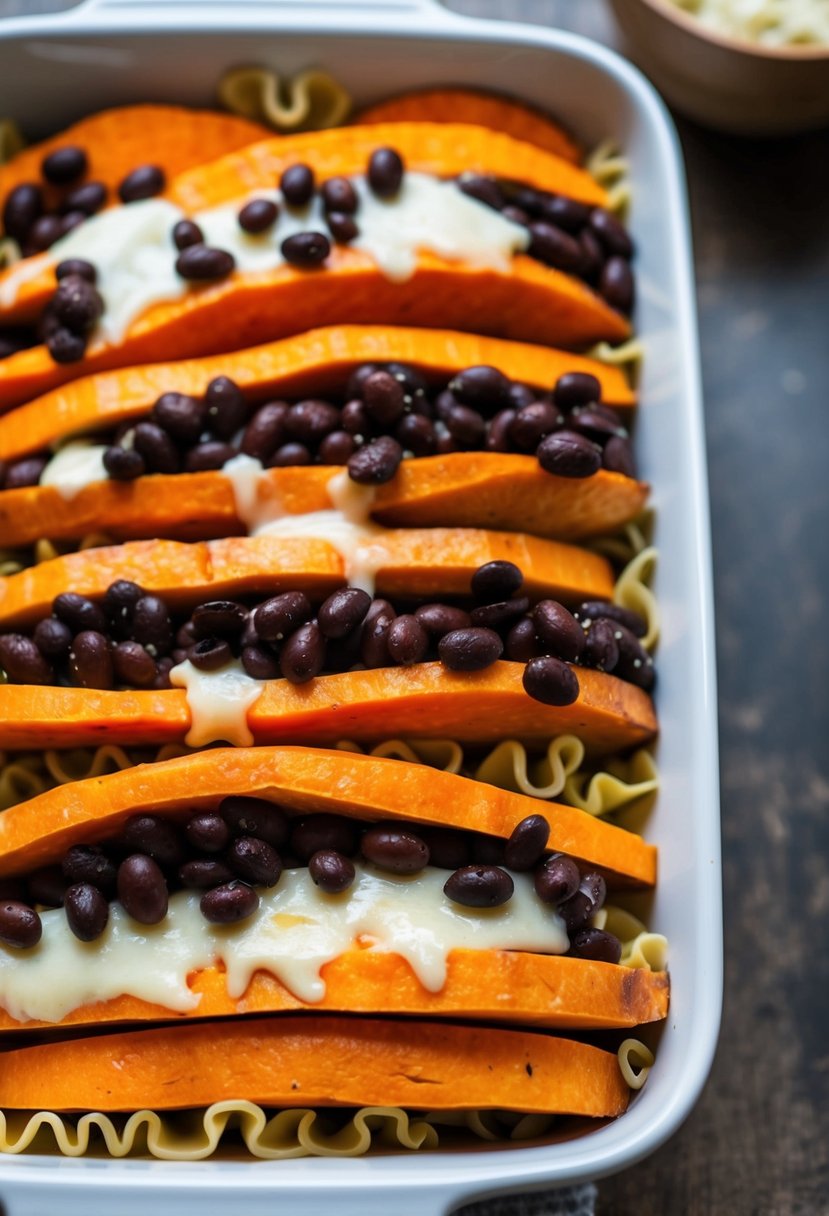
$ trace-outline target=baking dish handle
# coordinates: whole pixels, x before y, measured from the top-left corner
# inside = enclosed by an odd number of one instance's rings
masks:
[[[374,14],[403,15],[418,12],[440,13],[444,18],[451,16],[442,6],[441,0],[238,0],[234,7],[234,14],[246,8],[252,11],[266,11],[269,15],[278,14],[303,16],[307,21],[310,9],[315,16],[322,16],[327,12],[346,11],[352,16],[369,17]],[[84,0],[75,13],[79,16],[105,11],[110,12],[163,11],[166,19],[174,15],[177,10],[187,11],[198,8],[202,15],[212,7],[224,7],[227,0]]]

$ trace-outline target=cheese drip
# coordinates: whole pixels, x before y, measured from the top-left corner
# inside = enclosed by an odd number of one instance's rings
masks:
[[[191,727],[184,740],[189,747],[202,747],[217,741],[225,741],[235,746],[250,746],[255,742],[247,721],[247,711],[261,695],[265,684],[247,674],[238,660],[234,660],[215,670],[209,671],[198,669],[189,659],[171,669],[169,676],[172,686],[184,688],[191,717]]]
[[[416,876],[395,876],[358,862],[353,887],[339,895],[327,895],[314,885],[307,868],[285,871],[276,887],[262,891],[258,913],[238,925],[214,926],[200,914],[198,893],[183,891],[171,896],[167,918],[157,926],[142,926],[130,918],[119,903],[112,903],[107,931],[94,943],[82,943],[70,932],[63,909],[42,912],[43,932],[40,944],[23,953],[0,944],[0,1004],[18,1021],[37,1019],[55,1023],[80,1006],[127,994],[182,1014],[197,1009],[200,999],[187,985],[188,974],[224,964],[229,997],[240,1000],[257,970],[272,974],[296,997],[310,1003],[322,1001],[326,990],[320,969],[360,940],[371,939],[372,949],[402,955],[426,990],[439,992],[446,981],[447,956],[454,948],[522,950],[557,955],[568,950],[568,938],[561,918],[537,898],[530,875],[514,874],[515,891],[511,901],[495,909],[471,909],[451,903],[442,892],[448,872],[429,867]]]

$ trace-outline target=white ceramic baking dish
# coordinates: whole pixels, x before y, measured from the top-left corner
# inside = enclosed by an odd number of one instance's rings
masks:
[[[142,1216],[179,1210],[217,1216],[233,1211],[311,1216],[439,1216],[476,1197],[595,1178],[634,1164],[666,1140],[688,1114],[705,1080],[715,1047],[720,1012],[722,958],[716,709],[709,525],[693,287],[685,191],[678,144],[662,104],[645,80],[625,62],[599,46],[559,31],[464,19],[444,11],[432,0],[235,0],[92,0],[61,16],[10,20],[0,25],[0,114],[16,117],[31,136],[48,133],[97,108],[141,100],[209,104],[221,72],[232,65],[258,61],[289,74],[310,65],[325,65],[363,102],[434,83],[468,84],[507,92],[561,115],[587,146],[614,136],[630,159],[636,196],[630,222],[638,245],[639,301],[637,319],[646,349],[637,445],[643,475],[652,482],[661,558],[657,586],[665,621],[659,660],[662,792],[646,832],[661,850],[661,874],[651,922],[671,943],[672,1006],[652,1074],[624,1117],[577,1139],[549,1146],[345,1159],[308,1159],[279,1162],[211,1161],[195,1164],[29,1156],[0,1158],[0,1193],[7,1216],[64,1215]]]

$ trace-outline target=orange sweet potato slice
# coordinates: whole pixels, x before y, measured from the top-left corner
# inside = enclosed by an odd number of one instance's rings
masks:
[[[163,597],[174,608],[214,599],[301,589],[314,599],[321,599],[347,580],[343,556],[327,540],[310,537],[263,536],[254,538],[231,538],[191,544],[169,541],[143,541],[76,552],[61,556],[0,580],[0,629],[29,624],[50,613],[52,599],[67,590],[99,600],[113,581],[126,578]],[[432,597],[467,595],[473,571],[490,560],[513,561],[524,573],[524,592],[534,600],[549,597],[573,603],[588,599],[611,599],[614,573],[606,560],[585,550],[524,535],[474,529],[392,529],[372,540],[372,546],[382,546],[385,556],[376,576],[377,594]]]
[[[57,787],[6,810],[0,818],[0,878],[23,873],[58,861],[71,845],[96,843],[117,834],[129,816],[147,809],[160,816],[216,808],[224,797],[239,794],[262,797],[298,814],[321,810],[372,821],[392,819],[481,831],[506,839],[521,820],[540,809],[536,799],[422,765],[344,751],[297,747],[257,747],[207,750]],[[563,804],[548,803],[542,808],[550,823],[549,847],[606,872],[614,885],[653,885],[656,877],[656,850],[639,836]]]
[[[218,1101],[244,1098],[267,1107],[383,1105],[421,1109],[495,1109],[612,1117],[625,1110],[629,1094],[614,1054],[580,1042],[533,1032],[428,1022],[291,1015],[277,1018],[194,1023],[41,1044],[4,1053],[0,1085],[0,1105],[11,1109],[120,1111],[204,1107]]]
[[[588,372],[600,381],[604,404],[632,410],[637,399],[621,368],[552,348],[457,332],[399,327],[346,325],[313,330],[252,349],[200,359],[124,369],[78,379],[0,417],[0,460],[14,460],[71,435],[109,428],[145,415],[162,392],[173,391],[202,397],[211,379],[222,374],[233,379],[252,401],[341,391],[350,372],[361,363],[396,361],[412,365],[434,381],[445,380],[465,368],[478,365],[495,365],[509,378],[546,391],[566,372]]]
[[[603,469],[587,479],[560,478],[541,469],[535,457],[492,453],[458,453],[404,461],[394,480],[378,488],[371,515],[386,526],[486,526],[519,531],[575,542],[614,530],[638,515],[647,497],[648,485]],[[230,479],[221,472],[143,477],[132,483],[96,482],[66,500],[53,486],[36,486],[0,492],[0,535],[8,546],[24,546],[46,536],[54,540],[75,539],[106,526],[108,536],[125,540],[160,536],[184,539],[201,539],[243,532]],[[302,514],[332,507],[327,485],[340,470],[332,465],[270,469],[262,481],[286,514]]]
[[[448,954],[446,982],[439,992],[426,991],[401,955],[353,948],[326,964],[320,972],[327,988],[324,998],[312,1005],[294,996],[274,975],[257,971],[244,995],[236,1001],[228,996],[224,973],[212,966],[190,976],[190,987],[200,998],[198,1007],[184,1015],[129,995],[79,1007],[61,1018],[60,1028],[124,1023],[193,1020],[245,1014],[309,1012],[404,1015],[425,1018],[459,1018],[510,1023],[517,1026],[569,1029],[601,1029],[631,1027],[663,1019],[667,1014],[669,990],[668,974],[581,959],[509,951],[458,949]],[[0,1032],[23,1028],[9,1013],[0,1008]],[[54,1028],[54,1024],[29,1019],[24,1029]]]
[[[467,123],[488,127],[541,148],[574,163],[580,162],[581,154],[578,146],[561,126],[546,115],[523,102],[495,94],[466,89],[445,87],[412,92],[371,105],[360,112],[355,121],[360,124],[412,121]]]
[[[116,189],[125,176],[137,167],[149,163],[159,166],[170,179],[199,164],[216,159],[244,146],[273,136],[266,127],[244,118],[207,110],[193,110],[176,106],[144,104],[114,108],[97,113],[74,124],[57,135],[24,149],[0,168],[0,200],[18,185],[32,182],[44,185],[40,168],[44,157],[63,146],[80,146],[86,151],[89,164],[86,180],[103,182],[112,192],[111,201],[117,202]],[[56,188],[46,186],[47,203],[57,202],[59,198]]]
[[[428,253],[419,254],[414,274],[404,282],[393,282],[381,273],[368,255],[354,248],[334,246],[324,269],[310,272],[285,264],[266,272],[232,275],[227,281],[193,290],[179,300],[153,306],[135,321],[120,344],[108,346],[94,341],[81,361],[65,364],[55,363],[43,345],[22,351],[0,361],[0,410],[11,408],[81,376],[138,363],[157,363],[230,351],[298,333],[310,328],[345,323],[388,323],[464,330],[528,342],[579,349],[601,340],[623,341],[630,335],[630,323],[579,280],[523,255],[515,256],[507,270],[445,260]],[[54,277],[50,270],[47,297],[54,289]]]
[[[463,742],[486,743],[509,737],[542,741],[564,732],[578,734],[590,754],[605,754],[644,744],[656,736],[657,726],[652,700],[641,689],[616,677],[589,668],[579,668],[580,695],[574,703],[564,707],[545,705],[529,697],[522,687],[523,664],[500,660],[482,672],[453,673],[437,662],[320,676],[298,687],[283,679],[264,683],[261,695],[248,711],[247,724],[257,744],[288,742],[332,743],[344,737],[362,741],[397,735],[419,738],[450,737]],[[31,749],[98,745],[102,742],[136,746],[184,741],[192,722],[184,691],[102,691],[73,687],[8,685],[0,686],[0,748]]]

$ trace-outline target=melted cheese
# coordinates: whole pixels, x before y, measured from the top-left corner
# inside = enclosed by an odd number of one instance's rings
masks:
[[[157,926],[143,926],[132,920],[118,902],[111,905],[108,928],[97,942],[81,943],[70,931],[62,908],[42,913],[43,933],[40,944],[25,953],[0,945],[0,1003],[14,1018],[55,1022],[82,1005],[127,994],[181,1013],[196,1009],[200,1000],[188,987],[187,976],[210,966],[224,966],[230,998],[241,999],[256,971],[270,972],[301,1001],[318,1002],[326,995],[320,969],[362,939],[371,938],[373,949],[402,955],[426,990],[437,993],[445,984],[447,956],[454,948],[523,950],[559,955],[569,948],[562,920],[536,896],[530,875],[514,874],[515,892],[511,900],[499,908],[483,910],[456,906],[442,894],[448,872],[430,867],[415,876],[401,878],[358,863],[355,884],[342,895],[326,895],[315,886],[307,869],[285,871],[276,887],[262,891],[258,913],[238,925],[213,926],[199,913],[199,893],[182,891],[171,896],[167,918]]]
[[[191,718],[191,726],[185,740],[189,747],[202,747],[217,741],[225,741],[235,746],[252,746],[254,739],[247,722],[247,711],[263,692],[265,684],[247,674],[237,659],[214,671],[202,671],[186,660],[170,670],[170,680],[174,687],[184,687]]]
[[[103,457],[108,448],[104,445],[97,445],[83,441],[69,442],[53,456],[42,472],[39,484],[53,486],[65,500],[71,500],[81,490],[91,484],[108,479],[108,474],[103,463]]]

